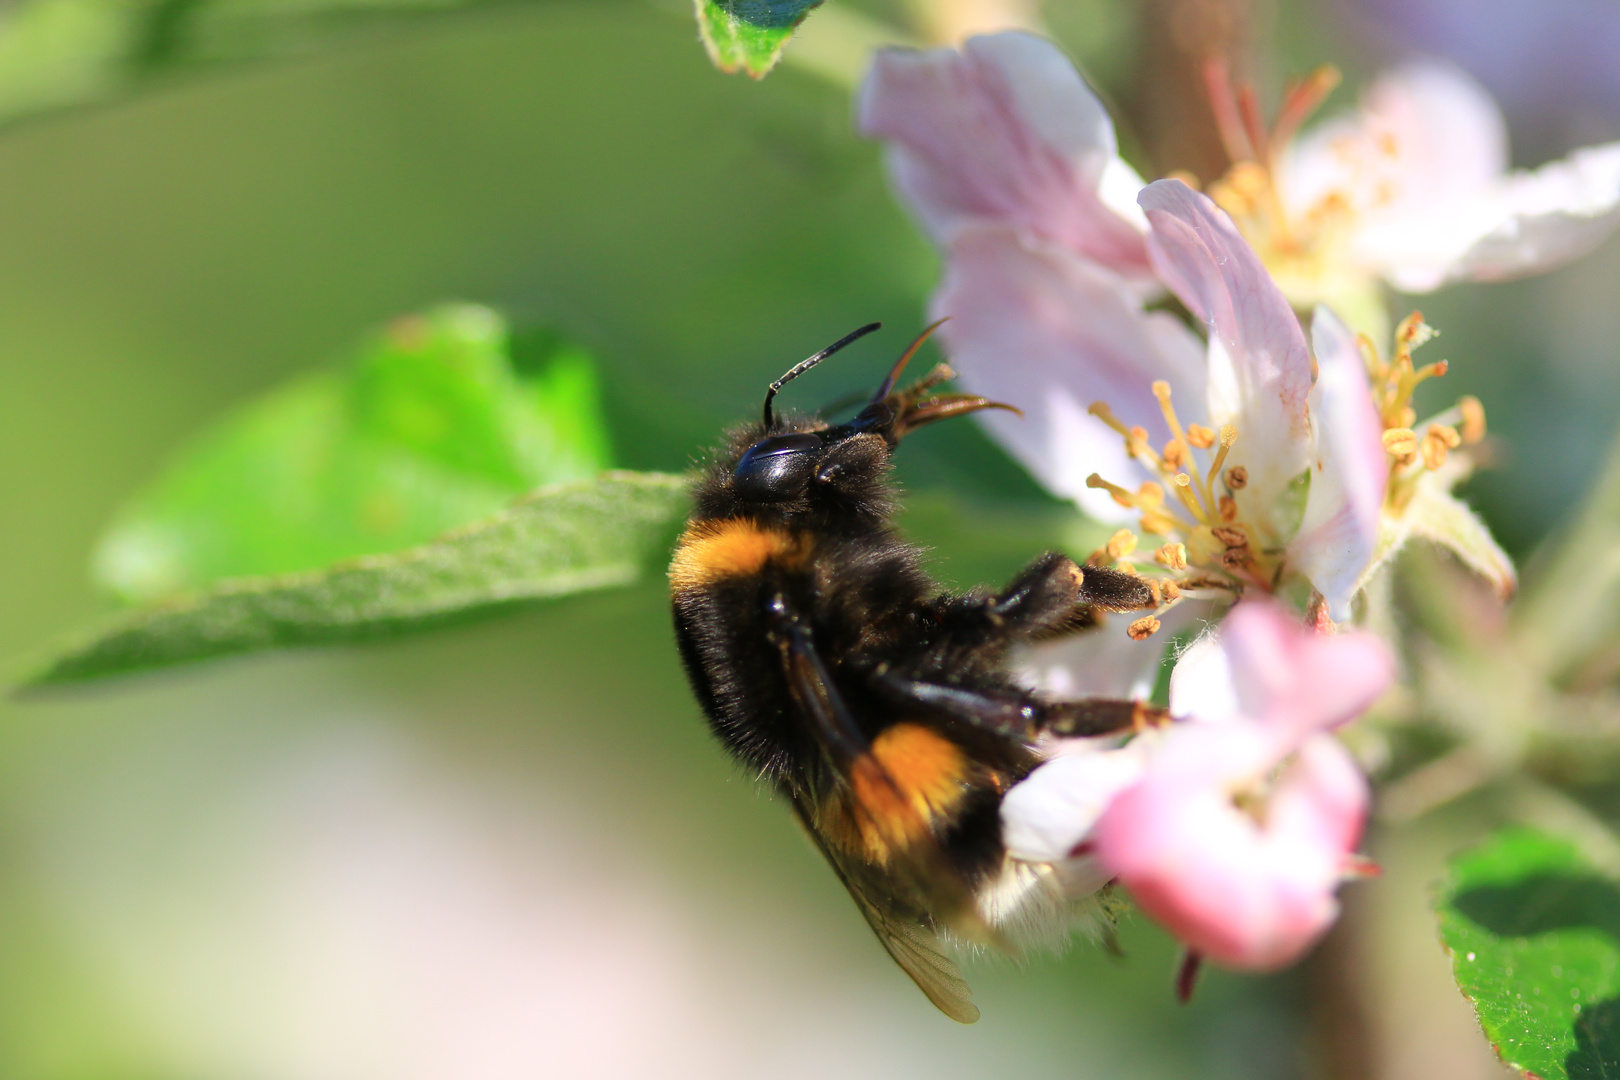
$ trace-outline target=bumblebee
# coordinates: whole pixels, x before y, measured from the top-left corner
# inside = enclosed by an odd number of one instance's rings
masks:
[[[1011,949],[1034,928],[1067,921],[1075,892],[1058,867],[1013,861],[1002,844],[999,809],[1004,794],[1038,764],[1040,737],[1106,734],[1144,723],[1143,706],[1131,701],[1046,699],[1014,682],[1008,656],[1016,646],[1083,630],[1098,623],[1098,612],[1153,608],[1155,600],[1145,581],[1119,570],[1081,565],[1059,552],[1040,556],[1000,591],[947,592],[925,574],[919,550],[896,535],[890,456],[908,433],[936,421],[1009,405],[966,394],[931,392],[952,374],[944,365],[906,389],[895,389],[903,369],[934,327],[911,342],[865,407],[847,424],[773,413],[772,400],[785,384],[879,325],[873,322],[796,365],[767,388],[761,421],[732,431],[693,484],[694,509],[669,570],[676,638],[695,695],[724,748],[782,795],[895,961],[945,1015],[968,1024],[980,1015],[956,964],[941,950],[941,937]]]

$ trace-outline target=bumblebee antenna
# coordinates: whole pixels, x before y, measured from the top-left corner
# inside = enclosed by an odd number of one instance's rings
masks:
[[[774,397],[785,385],[856,340],[881,328],[881,322],[874,322],[861,327],[795,365],[781,377],[769,385],[763,407],[763,420],[765,428],[769,429],[774,426],[772,403]]]

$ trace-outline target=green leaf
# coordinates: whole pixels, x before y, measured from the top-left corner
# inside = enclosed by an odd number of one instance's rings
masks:
[[[703,42],[714,64],[724,72],[745,71],[754,78],[761,78],[774,66],[787,42],[799,25],[822,0],[695,0],[697,17]]]
[[[552,335],[511,340],[501,319],[486,308],[460,304],[399,320],[368,343],[347,370],[316,373],[270,393],[198,438],[159,479],[134,499],[105,536],[95,556],[95,576],[102,585],[127,602],[142,602],[225,579],[320,568],[339,560],[406,548],[492,513],[536,486],[592,476],[610,463],[593,364],[586,353]]]
[[[1437,905],[1442,940],[1452,958],[1457,983],[1473,1004],[1485,1033],[1504,1062],[1526,1074],[1549,1080],[1584,1080],[1620,1076],[1620,886],[1597,873],[1573,844],[1538,831],[1518,829],[1500,833],[1455,860]]]
[[[65,683],[236,653],[281,647],[320,645],[385,637],[512,605],[630,583],[662,568],[675,527],[688,508],[685,479],[661,473],[607,472],[595,479],[552,486],[526,497],[495,516],[408,551],[366,557],[318,571],[227,581],[209,589],[173,598],[119,616],[89,636],[58,651],[21,680],[24,686]]]

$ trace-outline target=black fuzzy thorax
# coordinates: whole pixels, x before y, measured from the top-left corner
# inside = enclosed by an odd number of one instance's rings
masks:
[[[733,430],[705,462],[693,490],[692,527],[739,518],[806,537],[810,553],[800,566],[767,565],[761,573],[722,580],[706,589],[674,597],[675,622],[683,663],[716,736],[742,764],[787,794],[820,796],[829,784],[818,735],[798,716],[765,612],[770,596],[783,593],[809,620],[813,636],[840,693],[868,740],[900,720],[937,725],[992,769],[1010,777],[1023,776],[1035,761],[1024,741],[947,722],[921,711],[901,708],[871,686],[871,673],[881,670],[1016,695],[1026,695],[1003,670],[1009,641],[987,641],[965,646],[950,634],[954,613],[981,600],[980,592],[953,597],[923,569],[921,549],[903,540],[889,523],[898,505],[887,447],[862,458],[863,468],[833,487],[783,505],[749,505],[730,493],[731,472],[743,451],[767,434],[828,429],[820,420],[791,418],[767,432],[758,424]]]

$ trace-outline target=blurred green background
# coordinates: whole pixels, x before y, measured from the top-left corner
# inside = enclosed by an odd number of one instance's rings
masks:
[[[0,705],[0,1076],[31,1080],[624,1076],[1289,1077],[1322,1072],[1308,1011],[1310,970],[1266,979],[1210,974],[1190,1007],[1172,1001],[1173,945],[1138,919],[1125,926],[1123,962],[1081,942],[1064,957],[971,965],[982,1023],[965,1029],[943,1020],[888,962],[837,883],[787,818],[712,746],[676,664],[662,592],[655,584],[381,646],[217,663]],[[876,149],[851,135],[847,91],[789,64],[758,85],[710,69],[684,6],[594,0],[494,7],[275,64],[210,72],[111,105],[33,121],[0,138],[0,658],[23,653],[105,610],[86,569],[99,530],[187,438],[226,409],[349,352],[381,323],[445,300],[474,300],[561,329],[599,358],[617,465],[679,471],[726,425],[756,409],[763,385],[796,359],[871,318],[890,328],[788,393],[809,407],[869,384],[921,319],[936,260],[886,191]],[[1594,475],[1615,421],[1618,245],[1573,267],[1526,284],[1464,289],[1422,303],[1453,366],[1440,394],[1477,393],[1509,453],[1470,493],[1519,556],[1568,513]],[[943,576],[964,584],[1005,573],[1076,526],[969,425],[935,428],[906,444],[902,477]],[[1053,3],[1049,22],[1110,91],[1128,93],[1134,4]],[[1372,63],[1377,48],[1351,55],[1334,12],[1290,3],[1276,9],[1282,70]],[[1445,844],[1444,824],[1378,853],[1396,868]],[[1439,951],[1430,930],[1389,946],[1400,952]],[[1427,1075],[1490,1075],[1479,1056]],[[1456,998],[1433,1030],[1467,1021]],[[1424,884],[1384,894],[1421,905]]]

